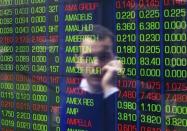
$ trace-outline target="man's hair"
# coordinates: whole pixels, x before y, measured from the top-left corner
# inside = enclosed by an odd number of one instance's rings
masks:
[[[113,34],[110,30],[103,26],[99,25],[93,25],[93,30],[91,31],[86,32],[84,31],[85,32],[80,32],[81,35],[92,35],[97,36],[98,39],[96,39],[100,41],[105,39],[108,38],[109,38],[113,41],[114,34],[113,36]]]

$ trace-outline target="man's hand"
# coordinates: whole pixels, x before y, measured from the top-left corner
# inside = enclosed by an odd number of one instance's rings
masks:
[[[121,71],[122,67],[122,63],[118,60],[113,60],[109,62],[102,68],[102,72],[104,72],[104,73],[101,83],[103,90],[106,90],[113,87],[116,87],[115,82],[115,81],[117,77],[117,72]]]

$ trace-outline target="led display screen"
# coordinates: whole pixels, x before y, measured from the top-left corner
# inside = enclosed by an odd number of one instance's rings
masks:
[[[187,0],[0,0],[0,130],[4,131],[114,131],[187,131],[187,34]]]

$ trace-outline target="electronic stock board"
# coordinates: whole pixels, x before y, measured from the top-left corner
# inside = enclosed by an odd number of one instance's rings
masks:
[[[187,15],[187,0],[0,0],[0,123],[0,130],[5,131],[23,131],[27,130],[40,131],[82,131],[91,130],[92,122],[92,118],[87,122],[81,119],[74,119],[75,116],[79,114],[79,108],[74,108],[78,103],[67,101],[66,95],[69,94],[72,98],[84,94],[78,89],[81,79],[80,72],[76,69],[75,64],[76,60],[75,55],[80,52],[81,48],[79,44],[84,37],[78,33],[82,31],[87,32],[92,30],[94,24],[98,24],[103,25],[108,28],[113,32],[115,37],[113,46],[116,57],[123,65],[122,71],[126,77],[119,78],[116,84],[120,91],[116,103],[117,108],[116,113],[116,130],[121,131],[187,131],[187,88],[186,84],[187,74]]]

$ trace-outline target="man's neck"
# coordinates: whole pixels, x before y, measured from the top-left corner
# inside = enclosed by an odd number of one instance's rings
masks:
[[[88,81],[84,78],[83,80],[82,78],[80,85],[81,89],[89,93],[94,94],[100,94],[104,91],[100,90],[103,88],[93,88],[93,87],[89,85]]]

